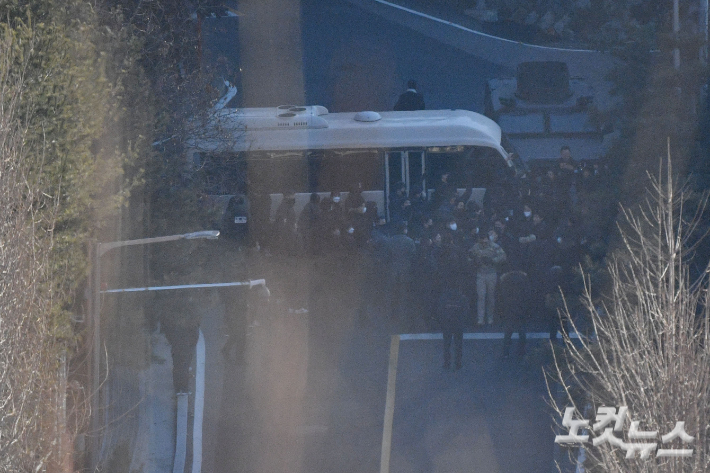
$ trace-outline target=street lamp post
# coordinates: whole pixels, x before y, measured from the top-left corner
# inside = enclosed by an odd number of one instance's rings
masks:
[[[92,362],[91,429],[93,434],[91,445],[91,471],[95,470],[98,464],[99,454],[99,441],[100,421],[98,416],[99,410],[100,369],[101,357],[100,353],[101,347],[100,333],[101,329],[100,313],[101,305],[101,257],[110,250],[120,247],[158,243],[185,239],[189,240],[198,239],[217,239],[220,233],[219,231],[200,231],[189,233],[157,237],[109,242],[105,243],[97,242],[95,246],[93,265],[92,302],[93,346]]]

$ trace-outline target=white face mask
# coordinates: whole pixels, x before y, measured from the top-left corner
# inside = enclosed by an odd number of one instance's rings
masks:
[[[453,223],[449,225],[449,227],[452,231],[456,231],[457,229],[457,224],[455,223]]]
[[[354,229],[353,227],[349,227],[347,231],[349,233],[347,234],[352,234],[354,233]]]
[[[532,215],[532,212],[526,211],[525,210],[524,215],[527,219],[528,218]]]
[[[496,236],[492,235],[489,235],[489,239],[491,242],[495,242],[496,240]]]
[[[363,214],[367,212],[367,207],[362,207],[362,212]]]
[[[334,197],[333,200],[334,203],[339,203],[340,201],[340,197]]]

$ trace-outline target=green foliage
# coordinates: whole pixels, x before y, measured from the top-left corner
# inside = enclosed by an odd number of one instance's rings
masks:
[[[118,209],[126,203],[131,189],[141,182],[143,161],[150,151],[148,143],[152,114],[147,82],[136,59],[138,44],[127,31],[114,32],[111,28],[102,26],[91,4],[75,0],[65,0],[57,2],[41,1],[6,3],[0,12],[10,20],[0,26],[1,33],[12,40],[11,73],[14,80],[24,82],[17,119],[26,125],[27,186],[38,191],[34,204],[36,231],[51,242],[53,250],[50,265],[53,276],[47,290],[54,302],[54,313],[65,322],[57,324],[58,335],[68,335],[68,317],[76,291],[87,272],[86,251],[89,239],[114,218]]]

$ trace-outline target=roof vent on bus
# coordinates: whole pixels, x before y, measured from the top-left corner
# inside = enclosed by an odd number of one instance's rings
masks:
[[[284,106],[265,108],[249,108],[241,110],[241,115],[237,118],[239,127],[247,130],[286,129],[317,129],[328,128],[328,122],[320,115],[327,115],[328,111],[325,107],[319,106],[304,106],[284,105]]]
[[[382,118],[380,114],[376,112],[372,111],[362,111],[355,114],[354,119],[355,121],[364,122],[374,122],[379,120]]]
[[[277,107],[277,117],[282,118],[292,118],[299,114],[301,114],[308,111],[308,108],[303,106],[287,105],[282,105]],[[316,112],[315,115],[320,115],[319,110],[313,110]]]

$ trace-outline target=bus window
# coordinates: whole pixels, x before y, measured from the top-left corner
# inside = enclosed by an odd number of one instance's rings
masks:
[[[316,192],[327,191],[322,183],[322,176],[321,176],[324,158],[324,153],[321,151],[314,151],[307,154],[308,172],[308,193]]]
[[[459,147],[453,150],[437,148],[430,148],[427,153],[426,166],[427,185],[430,187],[439,180],[444,171],[449,173],[449,182],[459,188],[485,188],[507,177],[511,171],[505,161],[495,149],[481,147]]]
[[[511,169],[496,151],[488,148],[478,148],[469,157],[467,168],[470,178],[470,186],[478,188],[486,188],[501,182],[511,175]]]
[[[308,179],[308,165],[304,153],[284,153],[280,154],[272,153],[260,153],[250,155],[248,162],[249,179],[250,183],[258,184],[263,193],[282,193],[286,191],[303,192],[307,189]]]
[[[442,174],[449,173],[449,182],[459,188],[471,187],[467,174],[467,161],[465,153],[457,150],[452,151],[444,150],[439,151],[430,149],[427,154],[426,163],[426,179],[427,185],[431,188],[433,184],[439,181]]]
[[[382,188],[382,164],[378,153],[373,150],[335,150],[323,152],[313,152],[308,159],[308,174],[309,192],[346,191],[361,182],[363,190],[374,190]]]

